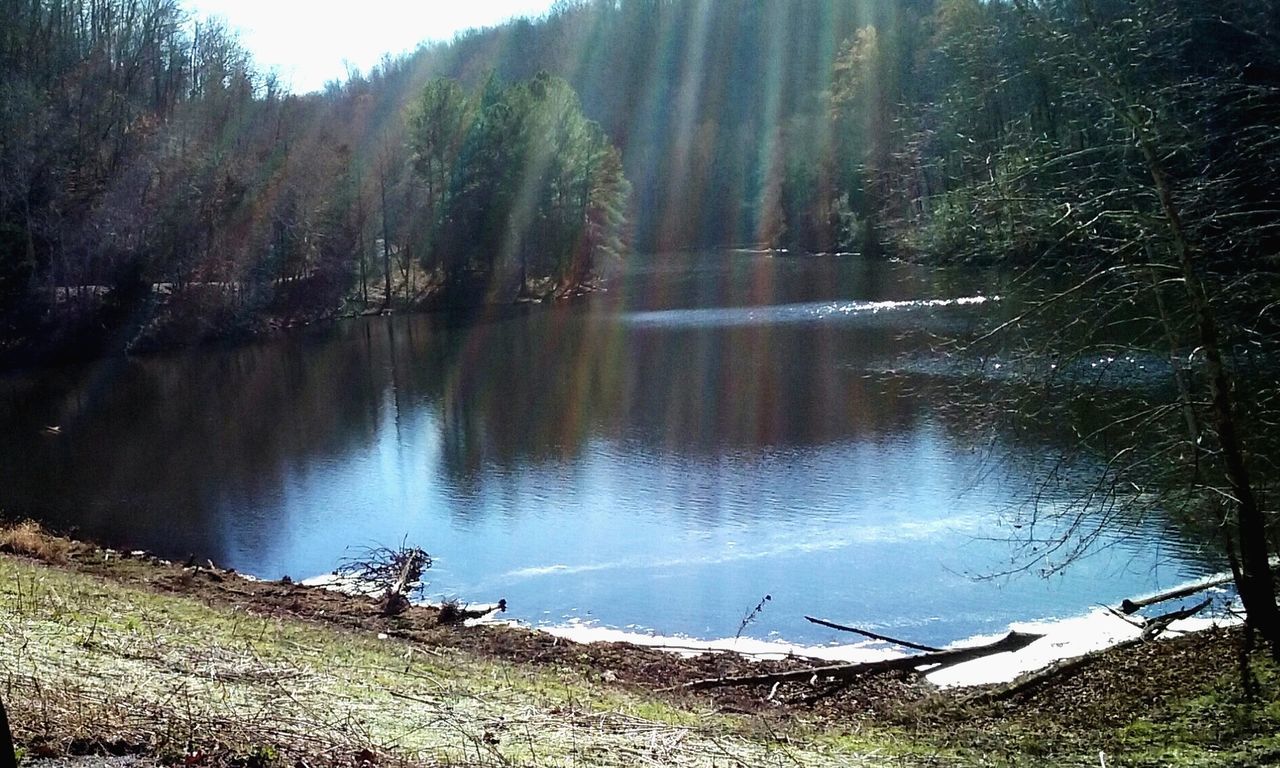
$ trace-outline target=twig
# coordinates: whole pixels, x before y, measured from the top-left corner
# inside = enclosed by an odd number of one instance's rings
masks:
[[[740,638],[748,625],[753,622],[758,615],[762,612],[765,606],[771,599],[771,594],[766,594],[756,606],[744,616],[735,635],[735,640]]]
[[[826,620],[805,615],[806,620],[812,623],[838,630],[858,634],[873,639],[898,645],[920,651],[934,653],[939,652],[943,649],[898,639],[857,628],[836,623]]]

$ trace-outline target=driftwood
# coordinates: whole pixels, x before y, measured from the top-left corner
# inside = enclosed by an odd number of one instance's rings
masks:
[[[407,593],[409,586],[420,578],[423,568],[424,555],[419,554],[420,550],[412,549],[402,550],[403,558],[403,564],[396,580],[389,588],[385,595],[382,610],[385,616],[395,616],[401,614],[409,607],[410,603]]]
[[[850,626],[843,625],[826,620],[805,615],[806,620],[812,623],[841,631],[858,634],[876,640],[890,643],[920,651],[934,653],[943,651],[942,649],[893,638]]]
[[[390,592],[394,594],[403,594],[411,580],[416,580],[414,574],[420,574],[422,569],[419,565],[419,558],[416,552],[409,551],[404,559],[404,562],[399,575],[395,583],[391,587]]]
[[[681,687],[686,689],[697,690],[721,687],[756,685],[809,680],[848,680],[866,674],[898,670],[910,670],[929,665],[951,665],[1003,652],[1013,652],[1026,647],[1044,635],[1017,632],[1013,631],[999,641],[985,645],[945,650],[878,661],[834,665],[766,674],[715,678],[692,681]]]
[[[1142,624],[1142,635],[1106,648],[1056,662],[1046,667],[1029,672],[1004,685],[982,691],[968,701],[1002,701],[1033,689],[1037,689],[1091,663],[1107,652],[1133,647],[1154,639],[1164,632],[1173,622],[1190,617],[1202,611],[1212,603],[1207,599],[1197,605],[1153,617]]]
[[[1191,617],[1206,609],[1212,602],[1211,598],[1207,598],[1199,604],[1151,618],[1144,623],[1141,640],[1151,640],[1163,633],[1173,622]]]
[[[403,542],[398,548],[379,547],[365,549],[360,556],[344,558],[333,572],[335,576],[351,582],[351,587],[357,592],[379,600],[384,616],[397,616],[409,608],[411,595],[422,590],[423,586],[421,580],[424,571],[432,566],[432,557],[421,548],[409,546]]]
[[[1231,584],[1236,580],[1232,574],[1220,577],[1175,589],[1144,598],[1123,600],[1119,609],[1125,614],[1132,614],[1145,607],[1167,601],[1193,595],[1206,590]],[[1269,562],[1273,568],[1280,567],[1280,557],[1272,557]]]
[[[1157,594],[1149,597],[1134,600],[1128,599],[1123,600],[1120,606],[1120,611],[1126,615],[1130,615],[1145,607],[1175,599],[1190,596],[1206,590],[1230,584],[1234,581],[1234,576],[1225,576]]]
[[[507,612],[507,600],[500,599],[497,604],[477,609],[465,607],[455,601],[447,601],[440,606],[437,618],[438,624],[459,624],[468,620],[484,618],[498,612]]]

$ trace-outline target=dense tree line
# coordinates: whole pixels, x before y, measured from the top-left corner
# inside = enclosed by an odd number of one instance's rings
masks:
[[[518,261],[522,285],[566,290],[589,279],[601,259],[622,251],[628,190],[617,155],[599,128],[585,119],[565,82],[544,76],[514,87],[491,77],[480,93],[460,99],[465,128],[431,125],[438,117],[412,112],[432,69],[420,59],[386,60],[369,74],[354,73],[317,94],[288,95],[271,75],[260,74],[236,37],[217,21],[195,23],[174,0],[3,0],[0,4],[0,308],[0,352],[161,346],[255,332],[269,326],[332,315],[345,303],[352,312],[396,302],[448,301],[439,285],[468,283],[467,300],[502,298],[493,278]],[[456,132],[457,146],[429,150],[420,144],[425,129]]]
[[[469,97],[454,80],[434,79],[422,91],[410,117],[409,142],[422,199],[414,218],[421,224],[405,243],[417,247],[423,264],[438,269],[450,284],[464,280],[467,273],[477,271],[490,278],[518,273],[519,291],[529,292],[531,275],[575,285],[588,279],[601,255],[618,254],[622,248],[628,185],[622,173],[620,157],[599,126],[584,118],[576,94],[564,80],[540,73],[530,80],[503,88],[493,74]]]
[[[633,182],[636,246],[647,249],[736,244],[901,252],[945,258],[1000,258],[1069,251],[1083,241],[1132,242],[1141,222],[1110,213],[1140,204],[1150,192],[1125,119],[1098,96],[1097,78],[1055,46],[1074,33],[1082,46],[1100,28],[1086,17],[1130,19],[1107,41],[1124,89],[1144,93],[1178,150],[1169,172],[1208,173],[1193,204],[1212,212],[1240,197],[1265,202],[1206,235],[1216,251],[1241,252],[1240,222],[1271,251],[1279,235],[1262,222],[1275,155],[1262,131],[1274,113],[1266,93],[1275,83],[1274,3],[1154,4],[1125,0],[1023,3],[970,0],[564,0],[542,19],[475,31],[333,83],[321,95],[285,95],[217,22],[193,26],[174,0],[3,0],[0,102],[0,301],[9,330],[57,304],[129,283],[255,285],[227,309],[290,303],[296,280],[314,281],[319,294],[377,300],[394,289],[413,296],[420,263],[447,269],[474,264],[574,261],[580,278],[591,255],[564,256],[575,234],[549,229],[548,210],[518,209],[540,232],[512,238],[481,222],[480,200],[509,188],[480,169],[505,169],[500,153],[523,158],[541,177],[524,186],[558,197],[562,213],[572,192],[546,164],[563,153],[530,154],[530,142],[557,141],[520,120],[556,110],[549,102],[573,96],[575,159],[580,183],[613,161],[605,144],[619,147],[623,174]],[[441,76],[456,83],[444,113],[425,120],[460,120],[459,125],[410,128],[403,119]],[[593,207],[593,242],[617,241],[621,205]],[[542,73],[546,104],[535,110],[503,89]],[[1029,9],[1062,21],[1055,31],[1030,25]],[[424,130],[454,133],[423,156]],[[466,157],[470,182],[451,165]]]
[[[1271,207],[1267,178],[1274,173],[1275,89],[1280,82],[1280,44],[1273,31],[1278,12],[1275,3],[1153,3],[1140,0],[1085,0],[1050,2],[939,0],[926,17],[900,16],[891,33],[865,28],[840,57],[833,103],[838,118],[859,120],[859,156],[882,241],[900,249],[947,258],[989,259],[1032,256],[1105,242],[1113,250],[1133,241],[1143,222],[1113,212],[1150,209],[1152,186],[1141,135],[1159,136],[1167,176],[1189,189],[1183,201],[1190,221],[1211,222],[1209,211],[1240,213],[1229,230],[1253,232],[1262,252],[1276,252],[1276,233],[1257,228],[1257,214]],[[1261,252],[1218,241],[1238,256]]]
[[[174,0],[4,0],[0,234],[0,306],[5,338],[94,337],[85,327],[138,325],[123,335],[137,346],[232,334],[324,314],[353,294],[364,306],[420,298],[432,280],[518,265],[539,283],[571,284],[586,278],[601,252],[617,251],[629,212],[640,249],[752,243],[826,250],[879,244],[878,210],[890,195],[871,186],[862,147],[888,158],[894,118],[864,119],[861,101],[873,86],[884,113],[900,95],[876,80],[860,90],[849,57],[868,53],[850,41],[879,39],[886,47],[931,10],[932,2],[897,0],[644,0],[560,2],[545,18],[472,32],[330,84],[322,94],[286,94],[217,22],[193,25]],[[465,112],[449,153],[423,157],[405,120],[433,79],[454,80]],[[576,146],[563,168],[543,167],[564,153],[528,149],[538,128],[519,121],[555,110],[527,108],[533,91],[497,97],[510,83],[534,82],[539,72],[550,72],[548,102],[579,93],[582,113],[558,131]],[[535,210],[524,200],[508,208],[524,222],[500,222],[488,196],[512,193],[512,181],[485,175],[519,155],[540,178],[519,185],[558,200]],[[564,223],[575,172],[580,233]],[[635,200],[626,208],[622,175],[632,180]]]
[[[1085,203],[1094,191],[1125,182],[1137,159],[1112,139],[1125,127],[1096,92],[1090,73],[1052,47],[1072,34],[1081,45],[1108,19],[1129,19],[1107,44],[1130,89],[1149,88],[1169,124],[1189,115],[1187,134],[1230,136],[1230,119],[1258,126],[1267,121],[1258,104],[1229,117],[1195,113],[1199,98],[1239,74],[1257,89],[1275,81],[1275,3],[1171,4],[1165,7],[1129,0],[1018,3],[1009,0],[561,0],[545,18],[465,33],[450,44],[423,49],[404,64],[412,70],[455,77],[474,86],[491,70],[512,82],[545,70],[564,78],[581,97],[583,109],[621,149],[627,176],[635,186],[637,243],[645,249],[736,244],[788,245],[805,249],[881,248],[951,257],[1034,255],[1078,229],[1039,202],[1071,186]],[[1031,23],[1030,9],[1059,19],[1066,25],[1052,32]],[[1036,228],[1012,227],[1015,217],[1035,218]],[[1258,160],[1270,157],[1264,142],[1250,145]]]
[[[925,17],[898,16],[895,27],[862,29],[837,61],[834,116],[854,129],[848,159],[860,177],[864,242],[935,260],[1016,263],[1035,280],[1026,303],[1004,324],[974,341],[1020,372],[986,404],[1028,427],[1046,419],[1065,420],[1079,430],[1079,446],[1101,469],[1096,490],[1066,509],[1030,509],[1021,524],[1034,559],[1053,567],[1079,553],[1050,531],[1078,533],[1086,517],[1174,510],[1213,520],[1216,539],[1234,572],[1249,620],[1280,655],[1280,613],[1269,555],[1280,551],[1275,509],[1278,396],[1274,363],[1280,350],[1280,230],[1275,226],[1280,115],[1280,4],[1236,1],[1207,4],[1185,0],[939,0]],[[1118,396],[1098,391],[1098,379],[1118,359],[1137,354],[1158,362],[1164,384]]]
[[[230,280],[236,255],[228,245],[233,228],[261,227],[240,203],[263,189],[250,189],[250,161],[279,166],[284,156],[261,156],[274,142],[284,104],[272,84],[254,75],[247,55],[224,28],[215,24],[189,28],[176,3],[169,0],[89,0],[85,2],[31,2],[7,0],[0,11],[5,20],[0,45],[0,141],[0,316],[7,340],[46,329],[46,320],[83,317],[86,326],[97,325],[104,313],[112,325],[130,322],[156,282],[179,288],[195,280]],[[83,330],[55,322],[50,327]]]
[[[833,63],[843,41],[862,27],[896,12],[882,1],[814,0],[561,0],[544,19],[464,34],[449,45],[421,51],[410,65],[469,81],[491,68],[508,81],[526,79],[543,70],[562,76],[581,97],[583,108],[621,150],[625,171],[635,190],[635,246],[648,251],[734,244],[833,249],[843,242],[852,223],[847,195],[831,175],[836,145],[827,106]]]

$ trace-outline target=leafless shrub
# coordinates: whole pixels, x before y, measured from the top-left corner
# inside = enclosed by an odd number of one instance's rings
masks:
[[[396,548],[380,546],[367,549],[361,554],[343,559],[334,573],[361,585],[366,592],[383,595],[385,615],[399,615],[409,606],[412,597],[421,597],[426,585],[422,580],[424,571],[432,566],[432,557],[420,547],[409,546],[406,539]]]
[[[461,603],[455,599],[451,599],[443,602],[440,607],[438,617],[438,622],[445,625],[462,623],[465,619],[464,613]]]

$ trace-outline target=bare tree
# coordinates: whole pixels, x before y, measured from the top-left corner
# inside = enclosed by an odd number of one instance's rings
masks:
[[[1280,332],[1271,316],[1280,278],[1260,244],[1273,241],[1266,213],[1280,202],[1254,175],[1267,170],[1266,150],[1280,140],[1265,115],[1280,116],[1280,83],[1259,84],[1238,67],[1207,71],[1181,54],[1201,25],[1215,23],[1190,4],[1146,0],[1117,4],[1015,0],[1025,35],[1034,42],[1074,114],[1092,116],[1088,129],[1096,138],[1083,148],[1050,136],[1031,146],[1005,143],[982,203],[1012,213],[1015,224],[1030,224],[1007,192],[1017,188],[1017,205],[1060,211],[1054,224],[1063,252],[1090,253],[1071,269],[1074,279],[1050,281],[1037,298],[977,341],[996,345],[1023,375],[1013,382],[1039,417],[1049,409],[1073,425],[1076,445],[1102,460],[1099,482],[1091,493],[1055,511],[1056,534],[1044,536],[1049,521],[1034,512],[1022,528],[1038,559],[1071,560],[1097,538],[1099,521],[1161,505],[1214,512],[1250,627],[1280,656],[1280,618],[1272,566],[1274,513],[1264,509],[1262,490],[1275,479],[1275,466],[1264,458],[1278,414],[1275,393],[1252,382],[1247,357],[1280,349]],[[1144,350],[1160,353],[1170,385],[1166,391],[1120,394],[1099,388],[1116,358]],[[1255,130],[1255,141],[1227,141],[1223,131]],[[1258,54],[1280,60],[1274,42],[1263,39]],[[1018,163],[1030,153],[1036,162]]]

